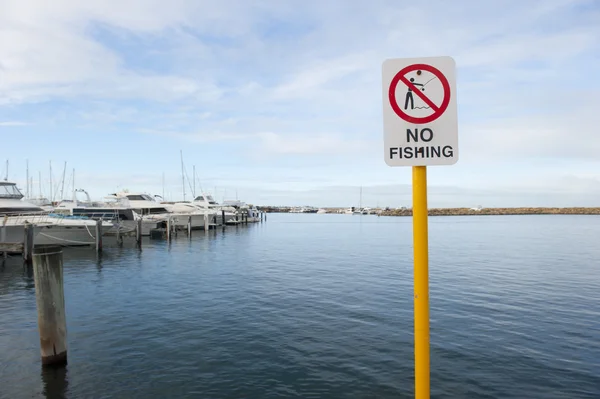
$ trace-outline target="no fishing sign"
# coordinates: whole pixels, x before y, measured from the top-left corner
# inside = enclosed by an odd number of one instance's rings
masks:
[[[458,161],[458,133],[455,61],[450,57],[427,57],[421,58],[387,59],[382,65],[383,91],[384,151],[385,162],[390,166],[407,166],[452,165]]]

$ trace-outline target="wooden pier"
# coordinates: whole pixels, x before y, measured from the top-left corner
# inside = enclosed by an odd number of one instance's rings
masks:
[[[207,232],[212,230],[217,231],[217,227],[237,226],[263,222],[267,220],[265,211],[260,211],[251,218],[248,212],[241,211],[237,213],[234,218],[226,219],[225,210],[218,214],[205,216],[203,225],[193,228],[191,215],[177,215],[179,219],[176,224],[174,217],[169,217],[165,222],[163,227],[151,229],[148,235],[152,239],[165,239],[169,241],[178,236],[178,232],[185,232],[187,237],[191,237],[194,230],[201,230]],[[35,248],[35,225],[27,223],[23,225],[23,242],[7,242],[7,228],[6,219],[0,226],[0,259],[5,259],[10,255],[21,254],[26,264],[31,264]],[[120,225],[115,229],[106,232],[101,219],[96,221],[94,232],[94,243],[89,244],[97,253],[101,254],[107,243],[106,237],[116,237],[115,243],[119,246],[123,244],[124,239],[129,238],[134,240],[137,247],[142,248],[142,225],[143,221],[140,217],[133,228],[122,229]],[[184,224],[181,220],[182,216],[187,218]],[[68,244],[61,247],[69,247]]]

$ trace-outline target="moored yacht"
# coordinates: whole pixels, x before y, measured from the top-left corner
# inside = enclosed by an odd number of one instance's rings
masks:
[[[224,206],[235,208],[238,213],[242,213],[247,215],[247,222],[260,222],[260,213],[258,209],[254,206],[249,205],[244,202],[237,200],[226,200],[222,202]]]
[[[34,230],[36,245],[56,244],[66,246],[90,245],[95,243],[95,230],[96,222],[85,218],[71,218],[48,212],[40,207],[22,200],[24,197],[15,184],[7,181],[1,181],[0,186],[0,223],[6,226],[22,226],[26,223],[30,223],[36,226]],[[13,232],[8,237],[8,231],[5,241],[22,243],[24,237],[22,228],[20,234],[13,229],[9,229]],[[106,222],[102,224],[106,229],[113,227],[111,223]]]
[[[189,222],[191,225],[191,229],[205,229],[205,225],[212,226],[222,224],[221,219],[223,218],[218,210],[202,208],[190,202],[184,201],[182,202],[160,202],[171,212],[177,215],[175,224],[178,229],[187,228]]]
[[[219,219],[221,221],[223,213],[226,219],[221,222],[224,224],[230,224],[235,223],[239,220],[239,216],[235,207],[220,204],[215,201],[211,195],[205,194],[200,194],[191,203],[203,209],[217,211]]]
[[[146,236],[150,235],[150,230],[165,226],[169,212],[165,207],[154,202],[151,204],[140,204],[138,203],[133,206],[125,194],[130,193],[115,193],[105,197],[105,201],[92,201],[86,191],[81,189],[74,190],[73,200],[64,200],[55,207],[55,212],[75,216],[83,216],[95,220],[108,220],[114,222],[114,229],[109,230],[109,234],[115,234],[117,229],[124,231],[130,231],[135,229],[137,220],[142,219],[142,235]],[[86,200],[80,202],[75,195],[79,192],[86,194]],[[151,197],[147,197],[152,201]]]

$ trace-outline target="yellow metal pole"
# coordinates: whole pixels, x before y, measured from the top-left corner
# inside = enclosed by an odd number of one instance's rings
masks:
[[[414,328],[415,350],[415,399],[430,399],[430,359],[429,304],[428,257],[428,218],[427,195],[427,171],[426,166],[416,166],[412,167],[413,175],[413,233],[414,255]]]

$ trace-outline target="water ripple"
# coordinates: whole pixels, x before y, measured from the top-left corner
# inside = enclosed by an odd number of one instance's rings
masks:
[[[160,241],[145,241],[141,252],[128,242],[123,249],[109,245],[100,259],[89,249],[65,250],[65,288],[70,362],[66,370],[40,370],[33,275],[15,259],[0,268],[0,398],[148,398],[181,397],[226,398],[413,398],[413,356],[412,229],[409,218],[333,215],[270,215],[267,223],[187,238],[181,235],[170,244]],[[470,217],[430,218],[431,328],[432,398],[600,398],[600,310],[600,270],[597,266],[600,250],[596,243],[600,228],[597,217],[542,216]]]

